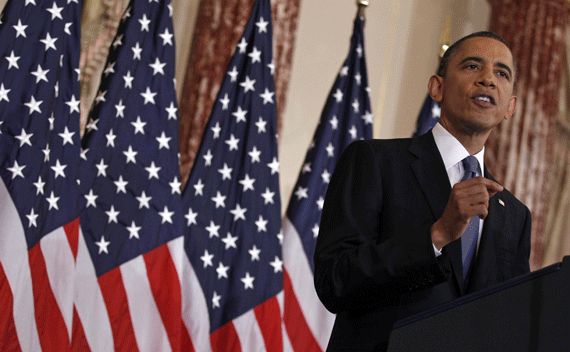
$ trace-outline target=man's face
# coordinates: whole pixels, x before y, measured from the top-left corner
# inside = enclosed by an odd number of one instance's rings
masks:
[[[487,133],[504,119],[509,118],[514,112],[517,98],[513,96],[514,72],[512,55],[509,49],[501,42],[491,38],[483,37],[476,37],[465,40],[451,57],[444,77],[435,76],[436,89],[432,90],[432,84],[430,80],[430,91],[434,100],[442,102],[441,123],[450,127],[462,134]]]

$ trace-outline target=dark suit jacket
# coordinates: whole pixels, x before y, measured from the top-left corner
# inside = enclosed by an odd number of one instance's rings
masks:
[[[451,191],[449,179],[431,131],[420,137],[412,139],[358,141],[348,146],[337,165],[327,192],[314,259],[315,267],[315,285],[318,295],[325,306],[337,316],[327,351],[384,351],[393,325],[399,319],[525,273],[529,272],[531,218],[529,210],[506,189],[490,198],[489,214],[485,220],[478,252],[466,291],[463,286],[460,240],[454,241],[443,248],[441,257],[436,258],[431,240],[430,227],[443,213]],[[485,177],[492,178],[485,169]]]

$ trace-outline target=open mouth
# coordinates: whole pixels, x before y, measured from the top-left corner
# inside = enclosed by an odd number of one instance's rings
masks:
[[[495,103],[495,101],[493,97],[488,95],[483,95],[477,95],[472,99],[476,99],[475,100],[487,103],[494,105]]]

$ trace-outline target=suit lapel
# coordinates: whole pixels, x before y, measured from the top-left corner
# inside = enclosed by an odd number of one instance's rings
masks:
[[[409,151],[418,158],[411,165],[412,170],[429,205],[435,222],[441,217],[446,206],[451,192],[451,188],[446,170],[443,161],[435,143],[432,132],[430,131],[423,135],[414,139]],[[455,241],[444,247],[444,250],[450,258],[455,279],[459,292],[463,293],[463,287],[461,249],[460,241]]]

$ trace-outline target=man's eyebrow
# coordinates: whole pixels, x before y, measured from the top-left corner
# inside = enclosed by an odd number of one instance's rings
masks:
[[[484,61],[482,57],[475,56],[471,56],[463,59],[460,63],[461,64],[462,64],[469,61],[482,62]],[[510,67],[506,64],[502,62],[497,62],[496,65],[497,66],[506,70],[507,72],[508,70],[509,75],[512,76],[512,71]]]

